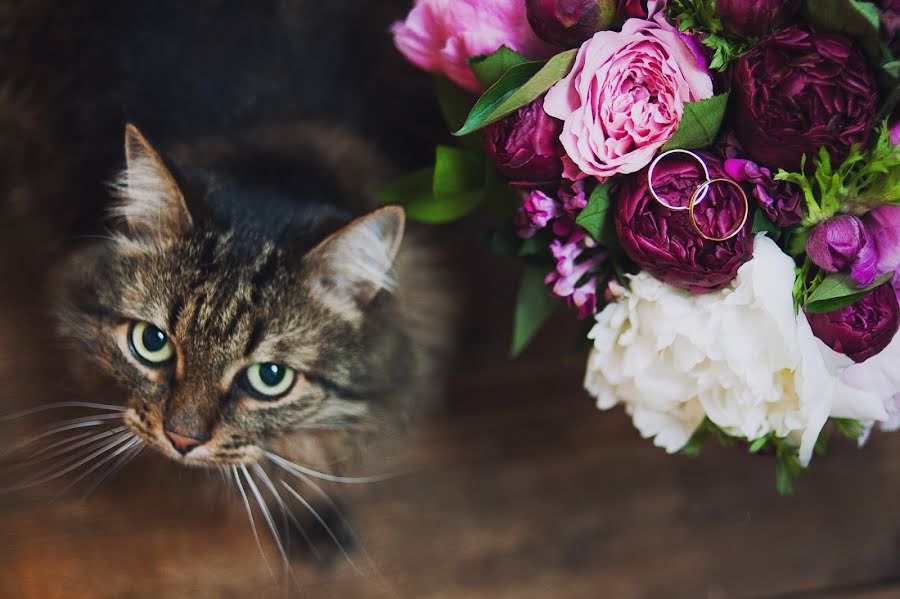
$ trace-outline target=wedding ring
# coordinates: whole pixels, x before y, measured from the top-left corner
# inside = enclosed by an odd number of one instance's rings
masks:
[[[733,180],[725,178],[715,178],[701,183],[693,193],[688,207],[690,220],[696,232],[703,238],[710,241],[719,242],[725,241],[737,235],[745,225],[747,221],[749,213],[749,204],[747,196],[743,189],[738,183]],[[723,237],[716,237],[705,234],[700,228],[694,216],[694,208],[703,198],[696,199],[702,193],[704,198],[705,197],[710,185],[718,182],[730,184],[737,188],[743,200],[744,206],[744,212],[743,217],[738,225],[733,230]]]
[[[696,191],[691,201],[694,203],[699,203],[703,201],[707,194],[710,175],[708,168],[704,160],[697,154],[685,149],[672,149],[658,155],[651,163],[648,172],[648,188],[651,195],[658,203],[672,211],[685,211],[694,206],[673,206],[662,199],[655,191],[653,187],[653,173],[658,162],[663,158],[674,153],[682,153],[690,156],[696,160],[702,167],[706,182],[702,192],[698,197]]]

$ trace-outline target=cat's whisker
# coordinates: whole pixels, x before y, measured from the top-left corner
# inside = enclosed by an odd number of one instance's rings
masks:
[[[90,474],[100,468],[105,464],[113,460],[118,456],[129,450],[135,446],[141,443],[140,439],[131,434],[131,440],[119,447],[113,452],[105,456],[75,478],[64,487],[51,500],[55,500]]]
[[[58,478],[87,463],[106,452],[123,443],[134,435],[128,434],[124,434],[73,464],[67,466],[61,470],[43,477],[36,480],[31,480],[4,489],[0,489],[0,492],[8,492],[21,490],[49,482]]]
[[[120,414],[109,414],[90,417],[81,417],[69,420],[61,421],[49,426],[54,428],[45,429],[32,437],[18,443],[5,451],[3,455],[8,455],[16,452],[39,440],[58,433],[79,428],[83,428],[91,426],[99,426],[105,424],[105,420],[118,418],[122,418]]]
[[[115,411],[124,412],[127,408],[111,404],[77,401],[65,401],[39,405],[34,407],[11,414],[0,417],[0,422],[6,422],[37,413],[51,409],[78,407],[92,408],[100,410]]]
[[[283,500],[271,480],[262,467],[257,464],[253,465],[254,470],[275,498],[281,510],[283,516],[288,519],[290,522],[299,532],[317,560],[322,561],[322,556],[302,526],[296,518],[293,513]]]
[[[257,486],[250,475],[245,465],[241,464],[240,468],[254,496],[282,559],[282,565],[285,576],[293,574],[288,558],[276,528],[270,512]]]
[[[79,448],[70,455],[66,455],[57,461],[37,472],[31,474],[24,482],[27,483],[32,480],[40,478],[51,472],[55,471],[72,463],[102,446],[108,442],[105,436],[100,439],[92,442],[86,447]]]
[[[383,481],[396,477],[398,474],[388,474],[363,477],[347,477],[334,475],[317,471],[297,464],[289,461],[278,455],[266,450],[263,450],[264,455],[276,464],[289,471],[301,472],[312,477],[331,482],[346,484],[364,484]]]
[[[305,498],[302,497],[298,492],[282,479],[278,480],[311,514],[325,531],[345,557],[348,562],[359,574],[363,575],[363,572],[354,561],[329,525]]]
[[[232,477],[238,488],[247,513],[254,539],[265,563],[273,579],[276,579],[274,572],[271,567],[264,551],[256,528],[255,523],[247,496],[240,479],[236,466],[232,464],[231,469]]]
[[[94,431],[88,431],[70,436],[45,446],[38,449],[31,454],[32,458],[26,461],[18,462],[17,465],[26,465],[36,461],[36,457],[41,455],[57,447],[71,443],[88,436],[94,434]]]
[[[86,439],[75,442],[70,439],[55,443],[49,447],[33,454],[31,459],[22,463],[25,465],[29,465],[37,463],[41,461],[69,453],[83,446],[126,430],[127,426],[123,425],[118,427],[98,433]],[[66,443],[70,443],[62,448],[52,452],[44,454],[47,450],[59,445]],[[89,432],[82,435],[77,436],[82,437],[92,434]]]
[[[83,500],[90,496],[103,482],[112,476],[135,458],[145,447],[141,439],[136,439],[139,441],[130,451],[125,454],[109,468],[104,472],[98,476],[94,483],[82,494],[81,499]]]

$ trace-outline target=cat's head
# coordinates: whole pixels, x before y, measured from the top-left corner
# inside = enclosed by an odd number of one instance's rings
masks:
[[[390,405],[390,389],[403,383],[411,351],[397,320],[391,289],[395,285],[392,266],[404,234],[404,210],[389,206],[355,219],[329,202],[303,198],[273,198],[261,193],[256,206],[252,191],[236,199],[215,182],[192,187],[175,175],[135,127],[126,128],[126,168],[120,180],[117,213],[123,227],[106,240],[80,253],[68,267],[61,317],[63,332],[75,342],[73,351],[116,380],[126,399],[125,423],[135,435],[169,457],[194,466],[255,462],[266,448],[289,437],[319,430],[369,430],[388,426],[398,407]]]

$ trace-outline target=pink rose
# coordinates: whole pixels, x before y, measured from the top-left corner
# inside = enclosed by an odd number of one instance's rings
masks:
[[[426,71],[441,73],[464,88],[474,93],[481,93],[482,87],[466,62],[471,57],[495,52],[502,44],[532,59],[550,58],[555,52],[554,48],[538,38],[527,21],[525,2],[521,0],[418,0],[404,21],[395,22],[391,27],[395,45],[409,61]]]
[[[676,30],[660,16],[654,21],[630,19],[624,23],[621,32],[603,31],[597,33],[580,47],[572,71],[551,88],[545,99],[544,108],[547,113],[565,122],[560,139],[567,155],[563,157],[564,176],[570,179],[593,175],[602,180],[610,176],[635,172],[647,165],[660,147],[674,134],[682,117],[685,102],[710,98],[714,92],[709,72],[699,65],[692,50],[681,38]]]

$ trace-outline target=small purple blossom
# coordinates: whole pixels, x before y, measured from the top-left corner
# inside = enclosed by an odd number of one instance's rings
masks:
[[[862,218],[866,230],[873,240],[877,255],[877,265],[878,275],[896,271],[900,266],[900,206],[892,205],[882,205],[870,211]]]
[[[549,273],[545,279],[545,284],[552,287],[552,295],[562,299],[566,299],[570,306],[576,309],[578,318],[583,319],[595,313],[597,306],[597,276],[591,276],[591,272],[601,265],[606,257],[605,253],[601,253],[596,243],[581,229],[574,231],[566,241],[558,239],[551,242],[550,249],[557,262],[555,269]]]
[[[770,170],[757,164],[750,160],[735,158],[728,158],[724,163],[724,170],[732,179],[752,186],[751,194],[768,218],[777,226],[783,228],[789,227],[800,222],[804,216],[803,206],[804,202],[802,191],[797,185],[784,181],[777,181],[773,178]]]
[[[812,261],[821,268],[829,272],[837,272],[849,269],[854,279],[863,287],[873,283],[877,275],[878,254],[873,240],[860,218],[850,214],[839,214],[816,225],[809,234],[806,244],[806,251]]]
[[[535,189],[528,193],[516,214],[514,220],[519,237],[527,239],[533,236],[537,231],[545,228],[553,220],[559,217],[561,212],[558,202],[540,190]]]

